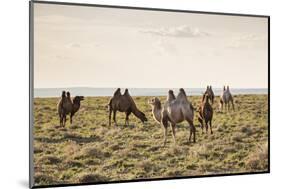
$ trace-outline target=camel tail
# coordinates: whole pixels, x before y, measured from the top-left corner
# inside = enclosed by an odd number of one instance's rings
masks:
[[[109,112],[112,108],[112,99],[110,99],[109,104],[108,102],[107,106]]]

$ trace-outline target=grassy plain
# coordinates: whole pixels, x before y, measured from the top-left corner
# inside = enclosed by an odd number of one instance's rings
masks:
[[[64,184],[139,179],[189,176],[249,172],[258,172],[267,171],[268,167],[268,95],[234,95],[237,110],[223,113],[218,111],[218,97],[215,98],[214,109],[213,127],[214,135],[202,133],[197,120],[197,111],[195,119],[197,143],[188,143],[189,128],[186,123],[177,124],[177,145],[174,145],[171,130],[169,130],[167,143],[165,147],[161,147],[163,140],[163,128],[153,120],[150,105],[146,102],[152,97],[134,97],[136,104],[147,116],[148,122],[144,125],[131,114],[130,119],[130,126],[124,126],[125,113],[117,113],[118,127],[108,125],[108,112],[106,106],[110,97],[86,97],[82,103],[81,108],[74,117],[74,121],[71,126],[68,120],[65,128],[59,127],[59,121],[56,109],[58,98],[35,98],[34,103],[34,142],[34,169],[35,185]],[[188,97],[194,107],[198,107],[201,97],[197,96]],[[161,97],[161,102],[167,97]]]

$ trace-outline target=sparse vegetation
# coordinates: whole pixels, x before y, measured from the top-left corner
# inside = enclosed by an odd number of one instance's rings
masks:
[[[152,97],[134,97],[136,104],[146,115],[148,122],[144,124],[134,116],[130,116],[130,126],[124,126],[125,114],[117,112],[118,127],[108,125],[108,111],[106,107],[110,97],[86,97],[81,104],[81,108],[75,117],[71,126],[67,121],[66,128],[60,127],[59,119],[57,113],[57,106],[58,98],[35,98],[34,103],[34,153],[35,185],[58,184],[122,180],[148,178],[170,177],[200,175],[206,175],[224,173],[257,172],[266,171],[268,167],[268,112],[267,95],[235,95],[234,99],[239,102],[239,108],[234,111],[222,113],[218,111],[219,97],[214,100],[213,135],[202,133],[196,116],[195,120],[196,134],[197,139],[196,143],[188,142],[189,130],[186,123],[178,124],[176,128],[177,146],[174,145],[171,129],[169,127],[166,147],[161,147],[163,143],[163,128],[153,119],[150,106],[147,102]],[[200,105],[201,97],[188,97],[196,109]],[[163,103],[166,97],[160,97]]]

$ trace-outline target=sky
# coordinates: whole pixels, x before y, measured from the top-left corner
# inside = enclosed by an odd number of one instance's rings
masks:
[[[34,9],[34,88],[83,87],[114,88],[118,87],[127,88],[200,88],[209,85],[216,87],[228,85],[234,88],[268,88],[268,43],[267,18],[186,13],[110,8],[106,8],[44,4],[36,3]]]

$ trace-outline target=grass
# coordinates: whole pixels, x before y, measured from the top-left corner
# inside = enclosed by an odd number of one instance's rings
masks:
[[[177,145],[174,145],[170,128],[167,143],[165,147],[161,147],[163,140],[163,128],[153,120],[150,107],[146,102],[152,97],[134,97],[136,103],[148,118],[148,122],[144,125],[131,114],[130,119],[130,126],[124,126],[125,118],[124,113],[117,113],[118,127],[108,125],[108,112],[106,108],[109,97],[87,97],[82,103],[81,109],[74,117],[74,122],[70,126],[69,119],[65,128],[60,127],[56,107],[58,98],[35,98],[34,103],[34,169],[35,185],[62,184],[108,181],[185,176],[267,171],[268,167],[268,112],[267,95],[236,95],[235,100],[240,104],[236,104],[237,110],[223,113],[218,111],[218,96],[214,104],[213,135],[202,132],[197,119],[197,111],[195,119],[197,143],[188,143],[189,128],[186,123],[178,124],[176,132],[177,140]],[[188,97],[196,108],[200,102],[200,96]],[[162,103],[166,97],[161,97]]]

